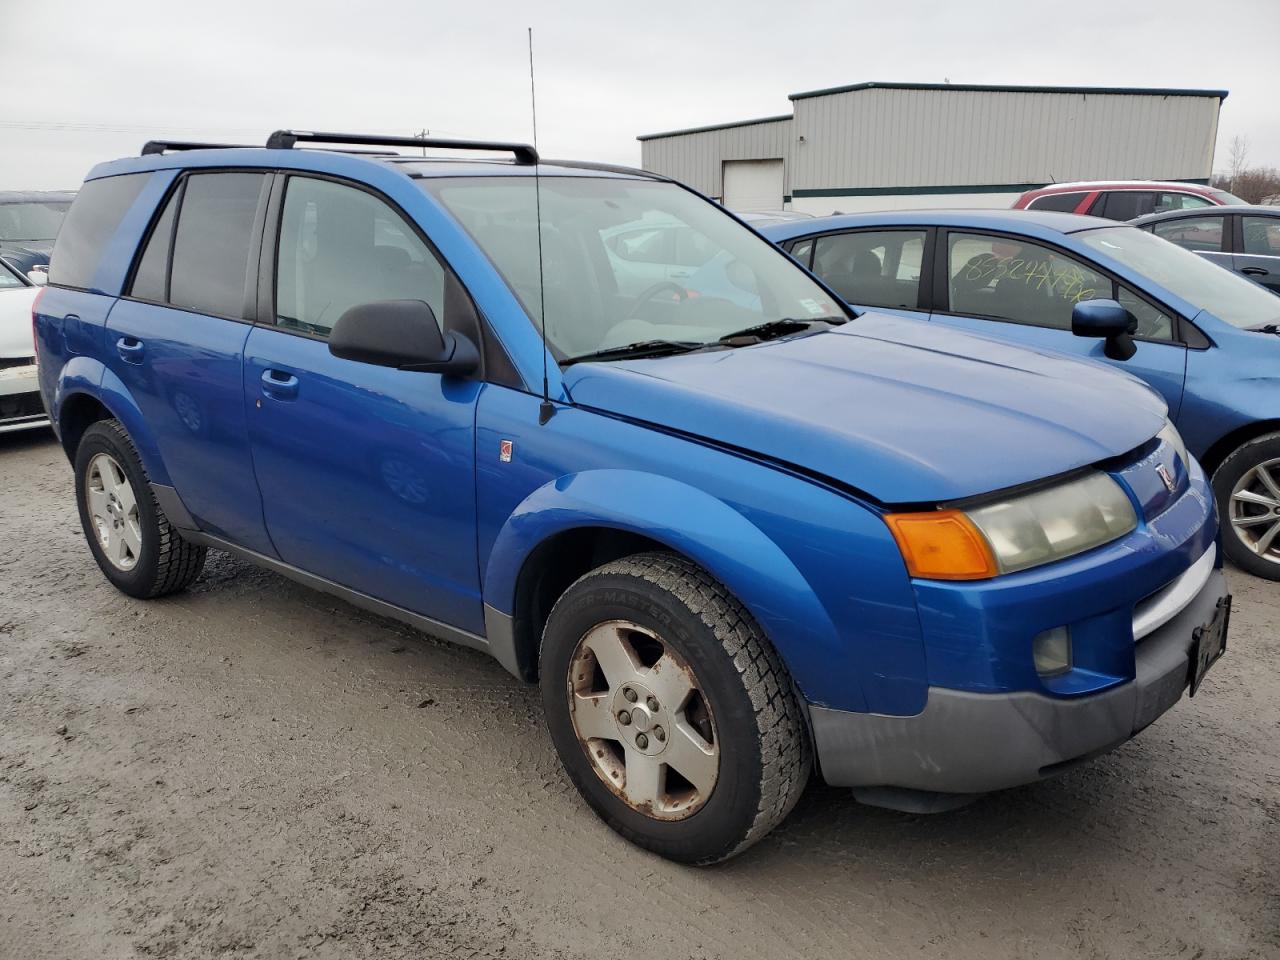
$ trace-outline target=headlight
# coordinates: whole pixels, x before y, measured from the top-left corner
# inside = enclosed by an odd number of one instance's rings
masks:
[[[1063,484],[961,510],[953,509],[904,514],[890,514],[885,517],[912,576],[931,579],[968,580],[1015,572],[1063,559],[1115,540],[1136,528],[1137,518],[1131,502],[1119,484],[1106,474],[1093,472]]]
[[[1181,460],[1184,470],[1190,471],[1190,462],[1185,444],[1178,431],[1171,421],[1166,421],[1165,425],[1157,435],[1157,439],[1163,440],[1171,445]]]

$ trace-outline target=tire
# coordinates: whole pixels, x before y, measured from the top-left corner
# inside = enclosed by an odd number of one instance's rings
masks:
[[[1280,580],[1280,433],[1273,433],[1253,439],[1233,451],[1214,472],[1212,482],[1219,513],[1224,550],[1228,559],[1245,571],[1269,580]]]
[[[661,552],[623,558],[587,573],[568,588],[553,607],[544,631],[540,665],[542,698],[552,738],[567,772],[584,798],[606,824],[630,841],[670,860],[707,865],[731,857],[760,840],[787,816],[801,795],[811,769],[811,751],[806,727],[791,679],[775,650],[743,606],[705,572],[681,558]]]
[[[97,563],[108,580],[121,591],[136,598],[149,599],[185,589],[201,574],[207,549],[187,542],[174,530],[157,503],[136,449],[119,420],[104,420],[88,427],[78,446],[75,460],[76,494],[83,531]]]

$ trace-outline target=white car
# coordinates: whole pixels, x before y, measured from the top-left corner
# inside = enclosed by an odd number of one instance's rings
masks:
[[[0,259],[0,433],[4,433],[49,425],[49,420],[39,395],[32,328],[32,305],[40,289]]]

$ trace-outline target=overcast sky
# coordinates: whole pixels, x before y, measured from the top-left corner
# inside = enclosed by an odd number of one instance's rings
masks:
[[[602,3],[396,0],[220,0],[201,4],[177,1],[1,0],[0,52],[9,91],[0,108],[0,189],[75,187],[94,162],[136,152],[147,137],[259,141],[279,127],[406,134],[425,128],[442,137],[531,138],[525,27],[534,27],[541,151],[548,156],[639,164],[637,134],[789,112],[788,93],[864,81],[1157,86],[1226,89],[1215,169],[1224,169],[1231,136],[1248,136],[1251,163],[1280,166],[1280,74],[1274,51],[1280,31],[1280,0],[1152,0],[1017,0],[877,0]]]

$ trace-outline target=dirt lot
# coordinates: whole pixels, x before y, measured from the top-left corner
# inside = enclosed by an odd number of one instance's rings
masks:
[[[957,813],[921,818],[857,806],[842,792],[814,785],[782,829],[722,868],[679,868],[630,847],[597,822],[563,777],[543,729],[537,697],[482,655],[448,646],[217,554],[193,591],[160,602],[134,602],[108,587],[80,539],[68,466],[51,438],[0,439],[0,844],[0,956],[6,960],[113,960],[126,957],[509,958],[1056,957],[1158,958],[1280,957],[1280,588],[1231,572],[1237,604],[1230,650],[1198,695],[1112,755],[1053,781],[986,799]]]

